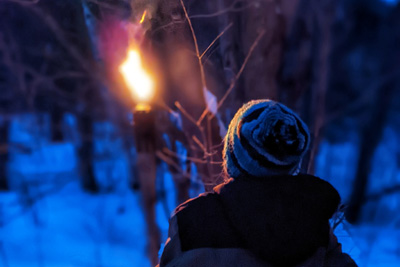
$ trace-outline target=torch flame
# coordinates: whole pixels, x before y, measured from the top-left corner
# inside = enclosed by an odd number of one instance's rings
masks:
[[[142,15],[141,19],[139,23],[142,24],[143,23],[146,16],[147,10],[145,10]]]
[[[151,77],[142,66],[141,56],[137,50],[129,50],[126,61],[120,65],[119,70],[122,74],[129,89],[133,97],[138,99],[138,102],[142,102],[141,103],[150,101],[154,94],[154,83]]]

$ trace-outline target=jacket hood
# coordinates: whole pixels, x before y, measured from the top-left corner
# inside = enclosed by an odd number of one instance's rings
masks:
[[[306,259],[320,247],[327,247],[329,238],[329,220],[336,210],[340,202],[340,196],[333,186],[320,178],[310,175],[301,174],[296,176],[288,175],[272,176],[260,178],[250,177],[239,177],[219,186],[214,189],[219,196],[224,213],[246,248],[265,260],[276,265],[285,266],[290,266]]]

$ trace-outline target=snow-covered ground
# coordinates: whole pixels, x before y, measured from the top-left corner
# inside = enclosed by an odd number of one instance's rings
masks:
[[[352,256],[360,266],[371,267],[389,267],[400,266],[400,192],[393,192],[385,194],[381,197],[367,202],[364,206],[362,212],[363,224],[356,226],[346,223],[339,225],[335,232],[343,246],[343,250]],[[343,201],[346,202],[350,198],[351,188],[355,175],[357,160],[358,142],[359,138],[354,132],[348,135],[348,142],[336,144],[331,144],[326,141],[322,142],[317,159],[316,168],[316,174],[320,177],[325,179],[335,186],[341,195]],[[373,194],[376,194],[396,185],[400,184],[400,171],[396,165],[397,154],[400,147],[398,139],[398,135],[393,128],[387,127],[384,132],[383,139],[375,152],[371,175],[368,186],[367,193],[367,197]]]
[[[121,140],[110,123],[97,123],[94,127],[94,161],[95,175],[98,183],[105,193],[91,194],[82,190],[79,179],[76,148],[80,141],[76,133],[76,124],[73,117],[66,116],[65,131],[69,142],[55,143],[49,142],[49,121],[46,115],[35,116],[24,114],[13,120],[10,129],[10,159],[8,165],[9,184],[12,190],[8,192],[0,192],[0,266],[145,266],[151,266],[146,254],[146,226],[141,208],[141,197],[140,192],[129,189],[129,161]],[[171,192],[165,196],[169,211],[173,209],[175,196],[171,176],[167,173],[163,174],[164,164],[160,168],[165,190]],[[160,200],[157,205],[157,221],[162,233],[162,239],[166,239],[168,227],[168,215]]]
[[[0,266],[100,266],[104,267],[123,266],[151,266],[146,256],[146,226],[141,206],[141,196],[139,192],[130,190],[127,185],[123,191],[120,186],[118,192],[91,194],[83,191],[77,178],[70,178],[53,187],[43,186],[32,189],[28,192],[0,192],[0,237]],[[156,205],[157,217],[157,222],[162,234],[162,240],[166,240],[168,227],[168,216],[161,200]],[[175,203],[175,194],[171,176],[167,173],[164,177],[165,190],[169,192],[165,199],[168,209],[173,210]]]
[[[12,125],[12,142],[29,144],[31,151],[22,150],[17,147],[11,150],[9,169],[13,190],[9,192],[0,192],[0,266],[70,266],[97,267],[132,266],[149,267],[150,263],[146,256],[146,226],[141,206],[141,193],[129,189],[129,163],[121,141],[113,132],[113,127],[103,123],[96,126],[95,162],[96,177],[101,185],[108,188],[110,184],[117,184],[111,189],[98,194],[91,194],[83,191],[80,185],[76,157],[76,140],[58,144],[48,142],[48,128],[36,126],[34,134],[27,134],[32,119],[27,115]],[[363,267],[383,267],[400,266],[400,219],[377,222],[355,227],[346,223],[338,226],[335,232],[343,246],[343,250],[348,253]],[[356,160],[353,152],[357,150],[357,142],[352,142],[335,145],[323,142],[317,160],[317,175],[324,177],[337,187],[345,200],[348,196],[350,184],[355,171],[347,166],[354,166]],[[168,224],[168,211],[174,209],[176,196],[171,176],[166,165],[161,163],[158,172],[158,182],[162,179],[167,198],[158,200],[157,209],[157,222],[162,234],[162,240],[166,240]],[[381,212],[374,215],[379,219],[385,212],[395,218],[400,206],[398,193],[376,204]],[[375,175],[381,175],[384,182],[400,178],[398,170],[391,165],[380,174],[377,166],[372,169]],[[382,143],[377,152],[389,157],[393,144]],[[386,140],[397,140],[388,130]],[[384,158],[376,156],[377,164],[384,164]],[[166,213],[165,205],[169,208]]]
[[[1,202],[0,253],[0,266],[111,266],[151,266],[146,256],[146,231],[144,219],[140,204],[140,194],[129,190],[123,193],[91,194],[83,192],[77,180],[72,180],[57,190],[31,202],[23,195],[13,192],[1,193],[0,198]],[[355,227],[348,224],[341,224],[335,232],[343,246],[343,250],[348,253],[362,266],[380,266],[384,267],[399,266],[400,260],[400,232],[394,227],[381,227],[374,225],[366,225],[359,227]],[[167,218],[160,201],[157,206],[157,221],[165,241],[168,226]]]
[[[128,192],[122,195],[110,194],[91,195],[81,191],[78,181],[72,181],[56,192],[49,194],[27,207],[20,200],[20,196],[15,193],[2,194],[2,217],[5,221],[0,229],[0,234],[2,238],[1,248],[2,262],[5,266],[149,266],[149,262],[145,256],[145,227],[144,220],[139,203],[139,195]]]

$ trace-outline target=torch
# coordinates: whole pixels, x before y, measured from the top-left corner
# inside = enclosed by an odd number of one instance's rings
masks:
[[[128,51],[126,60],[120,65],[119,70],[122,75],[132,97],[137,102],[133,110],[133,131],[137,152],[137,160],[136,165],[138,169],[137,173],[141,191],[142,192],[145,217],[148,229],[149,241],[149,256],[153,265],[157,264],[158,258],[158,252],[160,241],[160,234],[156,222],[155,214],[156,194],[155,184],[156,182],[156,161],[155,157],[156,143],[155,112],[151,105],[151,101],[154,96],[155,90],[155,83],[151,76],[143,67],[141,57],[139,50],[132,49]]]
[[[154,82],[152,78],[143,67],[139,51],[131,49],[128,53],[126,61],[121,64],[120,70],[133,99],[137,102],[133,110],[133,116],[134,134],[138,153],[151,153],[154,157],[155,153],[155,115],[150,103],[154,95]]]

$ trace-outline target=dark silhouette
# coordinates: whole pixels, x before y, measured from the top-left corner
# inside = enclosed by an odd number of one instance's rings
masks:
[[[171,219],[168,239],[159,266],[357,266],[347,254],[342,253],[341,246],[332,232],[329,222],[340,204],[340,196],[334,187],[327,182],[315,176],[304,174],[297,174],[303,157],[307,151],[310,141],[310,137],[307,127],[299,117],[284,105],[268,100],[260,100],[247,103],[238,111],[231,122],[225,140],[224,155],[224,168],[230,179],[215,188],[214,192],[201,195],[180,205]]]

